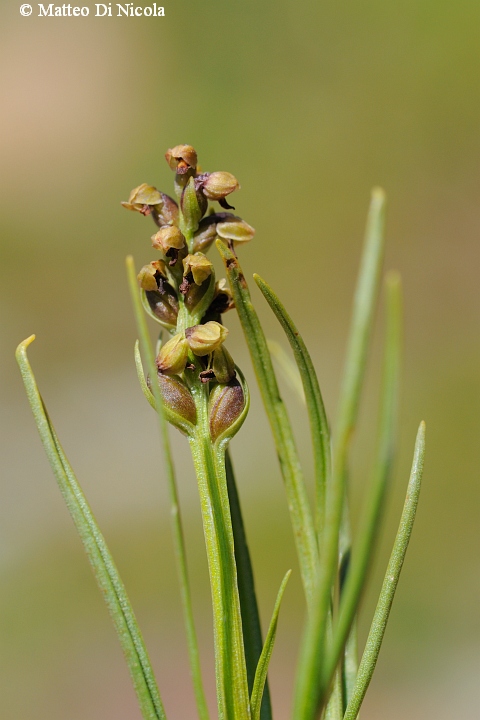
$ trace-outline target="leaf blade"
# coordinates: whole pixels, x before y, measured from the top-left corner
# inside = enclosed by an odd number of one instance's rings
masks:
[[[245,655],[249,692],[252,692],[256,669],[262,652],[263,644],[258,606],[256,596],[253,571],[243,521],[238,493],[229,449],[226,450],[225,459],[226,476],[234,539],[234,549],[237,568],[238,591],[239,592]],[[272,710],[268,682],[266,682],[263,694],[260,716],[260,720],[272,720]]]
[[[395,438],[400,368],[401,342],[402,308],[400,278],[391,272],[387,277],[385,286],[387,313],[383,376],[380,402],[379,435],[377,457],[366,499],[364,510],[341,600],[338,621],[335,629],[332,646],[327,655],[324,673],[324,683],[328,684],[337,664],[351,628],[372,559],[375,540],[378,534],[381,515],[387,486],[390,481],[395,447]]]
[[[257,314],[253,306],[247,284],[236,256],[225,244],[218,240],[216,244],[224,263],[239,317],[244,332],[266,411],[271,427],[285,485],[299,561],[302,580],[308,607],[312,608],[314,584],[317,570],[318,552],[313,519],[292,430],[283,400],[280,395],[266,339]]]
[[[321,535],[324,520],[326,489],[327,479],[330,475],[331,469],[330,444],[330,434],[323,400],[316,372],[304,341],[292,319],[273,290],[258,274],[254,274],[254,279],[282,327],[292,348],[301,379],[305,397],[310,425],[314,459],[316,498],[315,509],[317,534]]]
[[[293,717],[297,720],[314,720],[318,712],[324,705],[328,689],[317,681],[322,675],[328,616],[332,591],[338,567],[339,538],[346,500],[345,494],[348,451],[357,416],[361,386],[363,381],[368,343],[372,328],[384,247],[384,218],[385,194],[381,189],[375,189],[372,194],[367,223],[363,253],[355,297],[352,327],[347,354],[346,367],[341,396],[332,467],[332,477],[327,497],[325,523],[322,546],[322,561],[315,589],[314,604],[315,612],[308,618],[303,637],[295,687]]]
[[[365,648],[360,665],[354,690],[344,716],[344,720],[356,720],[359,711],[367,690],[376,665],[397,586],[413,528],[420,493],[424,462],[425,448],[425,424],[422,422],[417,433],[412,468],[402,515],[379,598]]]
[[[251,696],[251,704],[252,720],[260,720],[260,709],[262,696],[267,677],[268,668],[274,645],[276,635],[279,613],[281,604],[288,580],[291,574],[289,569],[283,579],[277,596],[269,628],[255,674],[255,679]]]
[[[16,356],[37,427],[48,458],[60,489],[82,541],[98,584],[103,593],[129,667],[130,672],[144,720],[165,720],[166,716],[143,639],[124,587],[104,539],[69,463],[62,449],[39,392],[27,355],[27,347],[35,338],[32,336],[18,346]]]

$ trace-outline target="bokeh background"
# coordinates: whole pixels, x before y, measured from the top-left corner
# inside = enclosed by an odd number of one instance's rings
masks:
[[[4,1],[0,10],[1,363],[0,610],[0,717],[4,720],[120,720],[140,717],[115,635],[40,445],[13,357],[18,342],[35,331],[37,338],[29,354],[53,420],[110,544],[134,604],[154,662],[169,718],[195,718],[170,535],[167,497],[154,419],[137,386],[132,355],[135,333],[124,274],[124,255],[133,252],[138,266],[151,260],[150,221],[119,207],[132,187],[146,181],[169,193],[173,178],[162,156],[167,147],[187,141],[197,148],[203,169],[233,171],[243,186],[235,199],[236,211],[258,230],[254,242],[240,250],[247,277],[256,270],[275,286],[299,325],[314,356],[330,417],[334,416],[370,187],[384,185],[389,197],[387,266],[401,270],[405,291],[405,354],[398,463],[370,588],[363,605],[361,635],[364,639],[400,513],[418,421],[428,421],[428,455],[418,519],[378,666],[363,712],[365,720],[479,718],[479,471],[480,385],[479,294],[480,7],[477,0],[384,2],[376,0],[198,2],[166,0],[166,18],[45,18],[20,16],[18,3]],[[231,312],[229,347],[248,376],[254,394],[249,420],[232,446],[254,562],[263,623],[267,623],[282,574],[293,566],[270,672],[277,720],[287,720],[304,607],[279,470],[240,329]],[[214,690],[209,590],[195,482],[185,441],[173,434],[206,684],[213,704]],[[382,320],[380,311],[354,454],[351,501],[356,515],[374,447]],[[304,410],[282,383],[310,480],[311,466]],[[285,342],[256,288],[254,294],[269,337]]]

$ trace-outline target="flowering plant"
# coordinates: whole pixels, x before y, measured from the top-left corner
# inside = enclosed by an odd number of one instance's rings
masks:
[[[157,229],[151,241],[158,256],[136,274],[132,257],[127,258],[127,270],[140,341],[135,344],[135,361],[142,391],[158,417],[171,503],[173,532],[193,682],[199,719],[209,720],[202,680],[176,482],[166,422],[183,432],[189,444],[197,476],[212,594],[218,720],[272,720],[272,707],[266,674],[275,641],[280,605],[290,572],[285,573],[264,641],[262,636],[251,565],[228,445],[243,424],[249,409],[249,392],[245,377],[224,345],[229,333],[222,320],[225,312],[235,309],[242,325],[277,450],[289,508],[307,610],[293,698],[293,720],[356,720],[376,663],[414,521],[423,467],[425,428],[420,424],[404,509],[368,638],[359,664],[357,660],[356,622],[379,527],[394,451],[401,326],[401,292],[398,274],[387,273],[385,284],[387,317],[377,453],[366,491],[362,518],[352,541],[347,500],[349,451],[357,416],[369,342],[380,283],[383,252],[384,192],[376,188],[372,195],[335,432],[331,435],[315,369],[298,329],[271,287],[256,274],[255,280],[283,328],[292,349],[303,388],[310,425],[315,474],[314,503],[310,502],[287,411],[280,395],[268,345],[236,253],[238,246],[254,238],[254,229],[236,214],[226,198],[240,188],[237,179],[229,172],[199,172],[195,148],[181,144],[166,152],[166,159],[174,174],[175,199],[145,183],[134,189],[124,207],[151,217]],[[26,353],[34,335],[18,345],[17,358],[38,429],[63,496],[79,532],[118,633],[145,720],[164,720],[165,712],[145,645],[124,587],[104,539],[58,439],[39,392]],[[227,279],[216,280],[214,266],[205,254],[215,244],[223,261]],[[161,327],[155,352],[150,341],[146,315]],[[223,210],[208,209],[209,202],[218,202]]]

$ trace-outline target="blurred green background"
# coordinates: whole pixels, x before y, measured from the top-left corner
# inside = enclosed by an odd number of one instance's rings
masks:
[[[247,277],[256,270],[274,285],[299,325],[314,356],[330,417],[334,417],[353,290],[371,185],[384,185],[389,197],[387,266],[401,270],[405,289],[405,353],[399,458],[370,590],[364,602],[363,639],[400,513],[418,421],[427,420],[428,444],[424,487],[416,527],[375,677],[362,716],[371,720],[479,718],[479,544],[480,312],[478,295],[479,235],[480,7],[477,0],[284,2],[166,0],[166,18],[46,18],[20,16],[17,3],[2,3],[0,31],[1,293],[2,322],[1,363],[2,482],[0,488],[0,715],[3,720],[132,720],[140,716],[114,632],[40,446],[13,357],[14,346],[33,331],[38,337],[29,354],[53,420],[115,555],[146,636],[169,718],[195,718],[170,536],[168,505],[154,418],[137,385],[132,356],[135,333],[124,274],[124,256],[132,251],[138,266],[153,259],[149,241],[152,223],[119,207],[131,188],[145,181],[171,193],[173,178],[162,156],[168,147],[185,142],[196,146],[203,169],[232,171],[243,185],[235,200],[236,211],[258,230],[253,243],[240,249]],[[263,623],[267,622],[283,572],[293,566],[271,667],[271,683],[277,720],[288,718],[294,665],[304,610],[279,470],[238,323],[231,312],[229,347],[249,378],[254,396],[249,420],[232,446],[255,566]],[[172,434],[182,498],[205,676],[211,701],[214,690],[209,592],[195,482],[186,444],[178,433]],[[380,313],[354,456],[352,502],[356,514],[374,447],[377,393],[382,330]],[[288,388],[284,388],[310,480],[311,468],[305,414]],[[269,337],[284,341],[262,298],[254,292]]]

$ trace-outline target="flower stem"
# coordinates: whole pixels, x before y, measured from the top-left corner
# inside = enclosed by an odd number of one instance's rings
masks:
[[[197,381],[191,384],[197,410],[197,420],[196,431],[189,440],[198,482],[211,586],[213,610],[216,678],[219,720],[248,720],[250,716],[248,686],[243,644],[242,627],[234,550],[234,546],[225,469],[225,452],[223,448],[213,445],[210,437],[208,421],[208,388]]]

